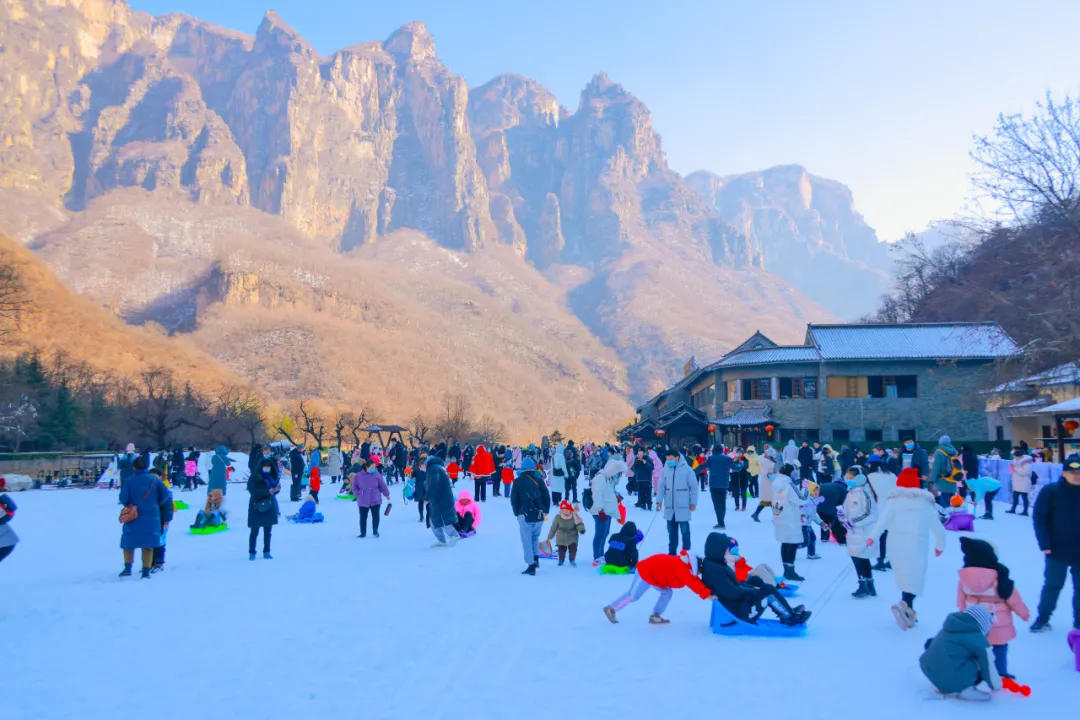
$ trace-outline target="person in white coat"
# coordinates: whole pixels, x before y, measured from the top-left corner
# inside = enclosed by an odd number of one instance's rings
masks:
[[[699,489],[696,475],[686,460],[676,448],[668,448],[666,455],[666,462],[660,480],[656,508],[658,512],[663,511],[668,526],[669,544],[668,555],[676,555],[680,532],[682,537],[682,549],[688,552],[691,546],[690,519],[697,506]]]
[[[1029,512],[1029,495],[1032,489],[1032,482],[1031,478],[1033,467],[1033,459],[1018,449],[1014,453],[1014,458],[1010,466],[1012,498],[1012,508],[1004,512],[1011,514],[1016,514],[1019,499],[1023,498],[1023,510],[1020,515],[1027,516]]]
[[[885,531],[889,531],[889,543],[892,553],[893,575],[902,596],[900,602],[891,607],[898,624],[904,630],[913,628],[918,618],[913,606],[915,597],[923,593],[928,562],[929,536],[934,535],[936,556],[941,556],[945,547],[945,531],[939,518],[934,496],[927,490],[922,489],[917,468],[905,468],[898,477],[897,486],[890,494],[887,503],[876,524],[864,542],[868,547]]]
[[[618,517],[618,498],[616,486],[620,479],[626,475],[627,469],[624,461],[613,455],[601,470],[594,475],[589,483],[592,496],[592,506],[585,508],[592,514],[594,521],[593,550],[593,566],[598,567],[603,561],[604,549],[610,530],[612,519]]]
[[[328,470],[331,480],[331,485],[341,480],[343,468],[343,458],[339,447],[333,447],[328,454]]]
[[[795,572],[795,559],[797,550],[803,539],[802,506],[806,498],[800,494],[800,482],[793,479],[795,467],[786,463],[772,481],[772,504],[774,532],[776,540],[780,543],[780,547],[785,579],[793,581],[801,581],[805,580]]]
[[[554,452],[550,477],[549,482],[553,505],[557,506],[566,493],[567,466],[565,454],[565,444],[559,443],[556,447]]]
[[[852,595],[856,598],[876,596],[871,563],[870,559],[873,555],[873,548],[865,542],[877,522],[879,515],[879,504],[876,492],[858,466],[852,466],[845,474],[845,479],[848,489],[843,505],[838,512],[839,518],[847,531],[847,548],[854,565],[860,586]]]
[[[874,454],[868,457],[867,462],[870,473],[867,478],[869,484],[878,500],[878,518],[888,503],[889,496],[896,487],[897,476],[887,470],[886,459],[878,454]],[[878,539],[878,559],[871,569],[878,571],[884,571],[891,570],[891,565],[887,559],[887,540],[888,534],[887,529]]]
[[[784,464],[789,464],[796,467],[798,463],[798,448],[793,440],[789,440],[787,446],[784,447],[782,454],[782,460]]]
[[[760,469],[758,479],[758,484],[760,491],[758,505],[751,517],[755,522],[760,522],[759,516],[763,509],[771,506],[773,497],[771,476],[777,471],[776,452],[770,445],[765,445],[763,453],[760,458],[759,463]]]

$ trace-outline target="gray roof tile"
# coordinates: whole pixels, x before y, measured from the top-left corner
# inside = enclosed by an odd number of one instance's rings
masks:
[[[818,362],[818,352],[816,348],[808,346],[778,346],[768,348],[740,351],[728,355],[709,368],[788,362]]]
[[[1017,351],[1016,344],[997,323],[938,323],[930,324],[877,325],[873,324],[851,325],[808,325],[807,339],[819,348],[822,360],[869,359],[990,359],[1007,357]]]

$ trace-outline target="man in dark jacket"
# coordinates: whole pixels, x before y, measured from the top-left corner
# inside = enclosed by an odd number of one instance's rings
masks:
[[[915,467],[919,472],[920,478],[924,488],[929,478],[930,472],[930,466],[928,453],[920,446],[916,444],[914,438],[906,438],[903,443],[900,455],[900,470],[909,467]]]
[[[578,481],[582,472],[582,466],[579,453],[572,440],[568,444],[565,452],[567,471],[565,497],[574,503],[578,503]]]
[[[432,530],[437,540],[433,547],[453,547],[460,538],[454,526],[458,519],[454,505],[453,486],[444,466],[442,459],[437,456],[430,456],[425,467],[425,502],[428,506],[428,512]]]
[[[808,442],[804,440],[798,452],[798,458],[800,470],[800,479],[807,480],[814,480],[814,450],[809,446]]]
[[[430,509],[426,502],[427,491],[426,475],[426,468],[428,457],[428,452],[424,447],[416,452],[416,458],[412,466],[412,476],[414,487],[413,499],[417,503],[419,511],[419,522],[425,522],[425,509],[427,509],[426,522],[426,527],[431,528]]]
[[[846,482],[842,479],[838,481],[822,483],[819,490],[822,501],[818,507],[818,515],[822,521],[821,530],[821,542],[828,542],[830,530],[836,537],[837,541],[840,545],[846,545],[846,530],[838,520],[838,507],[842,507],[848,491]]]
[[[634,484],[638,499],[635,506],[642,509],[652,510],[652,484],[653,464],[647,455],[643,447],[639,447],[636,451],[632,472],[634,479]]]
[[[537,469],[536,461],[530,456],[522,461],[520,473],[513,483],[511,491],[511,502],[513,511],[518,520],[523,551],[527,567],[522,574],[535,575],[539,565],[539,554],[538,543],[544,520],[550,509],[551,501],[550,494]]]
[[[717,521],[714,529],[724,529],[725,527],[727,497],[731,479],[731,474],[735,467],[735,463],[730,457],[723,453],[723,445],[717,444],[713,446],[711,455],[706,462],[710,492]]]
[[[298,446],[294,446],[289,452],[291,477],[290,494],[290,500],[298,503],[301,499],[301,486],[305,465],[304,453],[302,448]]]
[[[702,581],[717,600],[735,617],[747,622],[756,623],[764,611],[763,602],[773,609],[782,622],[791,625],[804,624],[811,614],[802,608],[793,609],[779,593],[776,587],[765,583],[759,578],[749,578],[747,583],[738,582],[736,574],[728,561],[736,562],[739,556],[738,543],[725,534],[713,532],[706,539],[704,559],[700,560],[699,571]]]
[[[495,472],[492,478],[492,497],[500,497],[500,492],[502,484],[502,471],[505,460],[505,448],[501,445],[497,445],[492,452],[492,456],[495,469]]]
[[[1038,495],[1033,514],[1036,537],[1040,548],[1045,555],[1045,580],[1040,599],[1037,618],[1030,628],[1034,633],[1050,630],[1049,619],[1056,607],[1059,595],[1064,586],[1067,573],[1071,572],[1073,588],[1073,627],[1080,631],[1080,455],[1073,454],[1064,461],[1062,479],[1045,487]]]
[[[850,467],[855,464],[856,448],[852,446],[844,445],[841,449],[838,459],[840,467],[840,475],[843,476]]]

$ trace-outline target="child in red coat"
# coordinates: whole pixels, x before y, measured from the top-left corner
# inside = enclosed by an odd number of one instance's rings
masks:
[[[673,594],[673,589],[687,587],[705,600],[714,599],[710,591],[692,570],[688,553],[684,549],[680,556],[656,554],[638,562],[636,567],[637,575],[634,579],[629,590],[603,609],[610,622],[618,623],[616,613],[627,605],[640,599],[650,587],[660,590],[660,596],[649,619],[649,624],[666,624],[671,621],[661,617]]]

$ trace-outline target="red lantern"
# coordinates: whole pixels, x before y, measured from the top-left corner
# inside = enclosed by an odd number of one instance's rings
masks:
[[[771,424],[765,426],[765,428],[766,432],[771,434],[775,429],[775,426]]]
[[[1071,419],[1064,422],[1063,427],[1072,435],[1080,426],[1080,422]]]
[[[707,428],[708,432],[713,433],[717,430],[715,425],[709,425]]]
[[[662,436],[666,435],[666,431],[661,429],[657,429],[654,433],[658,436]]]

